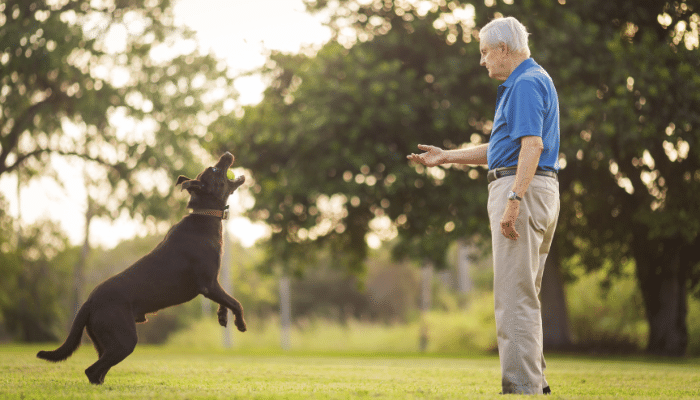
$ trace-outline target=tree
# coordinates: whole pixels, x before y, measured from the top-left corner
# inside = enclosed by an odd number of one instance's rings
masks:
[[[95,215],[115,217],[124,209],[131,214],[167,219],[173,209],[182,206],[170,198],[169,176],[198,170],[201,151],[200,142],[212,139],[205,134],[208,123],[227,110],[223,103],[234,95],[231,79],[226,77],[224,65],[211,56],[198,54],[190,31],[174,27],[170,0],[144,2],[121,0],[100,2],[78,1],[55,2],[9,0],[0,5],[0,99],[2,106],[0,117],[0,176],[22,166],[30,173],[46,173],[50,155],[77,157],[87,162],[87,172],[98,184],[90,192],[100,206]]]
[[[361,270],[367,249],[366,238],[374,233],[389,238],[399,232],[407,239],[395,249],[404,256],[427,257],[442,265],[449,242],[468,233],[485,232],[489,226],[477,222],[485,216],[485,172],[479,168],[426,168],[406,163],[405,155],[415,151],[417,143],[436,143],[451,147],[483,142],[488,126],[484,110],[493,107],[486,99],[495,98],[495,90],[478,68],[478,50],[473,46],[449,46],[443,36],[435,34],[433,23],[440,15],[437,11],[409,21],[394,14],[396,28],[347,48],[334,39],[312,57],[273,53],[264,72],[271,83],[260,105],[247,107],[242,118],[225,117],[211,126],[221,148],[236,148],[238,162],[252,171],[256,202],[249,215],[272,226],[271,255],[294,270],[301,270],[308,261],[310,247],[327,246],[343,255],[336,258],[339,265],[355,271]],[[470,96],[465,96],[459,85],[467,81],[474,82]]]
[[[3,253],[0,257],[0,272],[3,278],[0,282],[0,310],[1,320],[8,332],[17,339],[28,342],[43,342],[57,340],[57,328],[63,327],[66,315],[65,311],[68,307],[65,294],[68,290],[70,278],[70,267],[77,257],[75,249],[68,246],[67,239],[58,226],[48,221],[25,228],[25,238],[21,245],[21,249],[16,248],[17,243],[2,241]],[[6,214],[0,212],[0,218],[4,221],[1,233],[4,235],[10,233],[5,230],[11,223]]]
[[[698,28],[700,18],[692,2],[645,2],[624,1],[562,2],[544,1],[520,2],[477,2],[473,4],[476,22],[481,25],[498,14],[516,15],[529,29],[533,37],[533,53],[551,74],[558,88],[562,107],[562,154],[568,165],[560,175],[562,191],[562,214],[554,252],[567,257],[578,256],[589,269],[607,268],[614,275],[629,258],[634,259],[650,328],[648,351],[666,355],[682,355],[688,340],[685,324],[687,291],[698,289],[700,280],[700,261],[698,223],[700,208],[694,194],[698,191],[698,152],[693,144],[698,142],[699,77],[694,71],[700,63]],[[345,12],[336,13],[338,23],[347,22],[346,15],[382,15],[397,11],[386,3],[340,2]],[[459,5],[440,2],[451,10]],[[371,24],[370,17],[355,19]],[[326,7],[325,1],[316,5]]]
[[[235,94],[231,78],[226,75],[225,64],[208,55],[199,54],[191,31],[175,26],[170,0],[139,1],[129,0],[86,1],[6,0],[0,6],[0,176],[22,169],[23,182],[39,175],[52,176],[61,183],[60,172],[52,168],[52,161],[62,157],[85,171],[85,182],[65,182],[66,189],[71,191],[84,186],[89,200],[86,212],[86,247],[90,220],[100,217],[115,218],[125,212],[155,231],[158,221],[172,219],[184,209],[185,203],[173,196],[173,178],[180,174],[195,174],[205,162],[201,143],[212,139],[205,127],[217,117],[231,111]],[[83,251],[73,276],[80,280],[87,251]]]
[[[567,166],[560,175],[562,204],[557,245],[563,257],[580,257],[581,263],[590,270],[603,268],[615,275],[630,258],[634,260],[650,329],[648,352],[666,355],[683,355],[687,342],[686,316],[688,291],[698,287],[700,279],[700,261],[698,229],[699,205],[695,195],[699,183],[697,142],[700,137],[699,126],[700,79],[695,71],[700,63],[698,48],[698,25],[700,18],[692,2],[640,2],[620,0],[584,2],[514,2],[494,8],[477,7],[477,19],[488,18],[496,12],[517,16],[530,30],[538,59],[551,74],[559,90],[562,113],[562,147]]]
[[[601,200],[582,207],[590,228],[597,232],[614,235],[612,242],[621,242],[624,257],[634,258],[650,329],[648,352],[665,355],[684,355],[688,340],[686,324],[688,291],[697,288],[700,280],[699,223],[700,203],[695,195],[700,187],[699,151],[695,145],[700,139],[700,115],[696,112],[700,107],[700,78],[695,71],[700,63],[697,29],[700,17],[689,2],[668,2],[643,6],[628,4],[617,9],[601,4],[608,13],[607,30],[612,32],[604,38],[608,51],[602,52],[610,61],[602,71],[591,113],[587,114],[582,125],[581,162],[599,178],[597,187],[589,184],[585,186],[586,198],[593,196]],[[613,223],[602,223],[612,217]]]
[[[562,115],[561,170],[562,210],[553,253],[567,259],[577,256],[588,269],[606,268],[613,275],[629,259],[634,259],[650,326],[649,352],[672,355],[683,354],[687,340],[685,298],[700,282],[697,188],[700,172],[697,165],[698,119],[698,15],[689,1],[638,4],[632,0],[581,2],[526,1],[476,2],[466,7],[458,1],[412,2],[329,1],[308,1],[309,9],[326,11],[337,36],[314,57],[273,55],[267,71],[271,84],[261,105],[247,109],[244,118],[216,124],[218,133],[232,132],[227,142],[242,146],[242,163],[253,170],[258,196],[250,215],[267,221],[273,228],[272,243],[279,259],[303,259],[305,246],[326,241],[352,250],[356,257],[346,261],[358,266],[371,222],[387,216],[401,237],[398,253],[440,260],[444,245],[459,235],[483,233],[485,185],[483,170],[470,168],[467,175],[456,168],[422,168],[403,164],[403,157],[422,142],[453,147],[470,141],[487,141],[496,90],[473,60],[478,59],[474,28],[499,15],[515,15],[530,29],[535,57],[550,72],[558,88]],[[475,24],[461,17],[473,10]]]
[[[271,254],[274,260],[302,271],[312,247],[329,245],[340,253],[335,258],[349,270],[361,270],[367,247],[366,240],[380,227],[385,239],[398,234],[400,239],[393,247],[395,256],[430,260],[442,268],[448,244],[465,236],[482,240],[490,236],[486,208],[487,188],[484,169],[456,165],[432,168],[408,164],[404,158],[421,142],[453,148],[486,142],[491,125],[497,87],[478,64],[479,48],[472,42],[473,21],[465,16],[469,11],[456,2],[424,8],[407,4],[359,4],[344,1],[330,15],[335,37],[313,57],[273,54],[265,71],[271,84],[261,105],[246,108],[243,119],[225,118],[213,125],[222,148],[239,147],[239,162],[251,170],[255,181],[256,203],[248,215],[272,225]],[[561,289],[544,302],[564,303]],[[565,328],[561,328],[557,343],[568,343]],[[566,326],[566,316],[557,313],[554,322]],[[348,25],[357,37],[343,37]],[[557,262],[547,272],[556,272]],[[326,3],[315,5],[322,10]]]

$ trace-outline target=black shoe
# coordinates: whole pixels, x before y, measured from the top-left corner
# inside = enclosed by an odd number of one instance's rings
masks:
[[[549,395],[551,394],[551,390],[549,386],[548,386],[544,388],[543,389],[543,394],[545,395]],[[499,395],[503,395],[502,391],[501,393],[500,391]]]

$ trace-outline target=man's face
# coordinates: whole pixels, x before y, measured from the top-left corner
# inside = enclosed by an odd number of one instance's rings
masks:
[[[509,77],[509,72],[507,67],[506,58],[507,53],[505,45],[502,43],[492,46],[488,46],[481,42],[480,47],[481,56],[480,65],[486,67],[490,78],[501,80],[505,80]]]

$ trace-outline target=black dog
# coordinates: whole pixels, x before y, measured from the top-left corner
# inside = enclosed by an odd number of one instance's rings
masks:
[[[145,314],[188,301],[201,294],[219,304],[218,319],[222,327],[227,325],[227,309],[231,309],[235,317],[235,324],[239,331],[244,332],[246,328],[241,304],[225,292],[217,281],[222,253],[222,221],[227,215],[227,199],[245,180],[243,176],[233,180],[227,179],[227,172],[234,160],[233,154],[226,152],[213,167],[207,168],[194,179],[180,176],[177,182],[192,195],[187,206],[194,210],[170,229],[163,240],[155,249],[119,274],[108,279],[96,287],[77,313],[69,334],[64,344],[54,351],[40,351],[36,356],[49,361],[62,361],[69,357],[79,345],[84,326],[99,355],[99,360],[84,371],[92,384],[101,384],[110,368],[120,362],[132,353],[137,343],[136,322],[146,322]]]

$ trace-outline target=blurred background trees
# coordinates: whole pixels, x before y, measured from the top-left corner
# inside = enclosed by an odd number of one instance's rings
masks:
[[[254,251],[236,249],[241,258],[251,257],[246,276],[233,275],[236,288],[261,317],[277,309],[271,274],[293,275],[293,310],[302,316],[317,313],[341,320],[348,316],[390,321],[373,303],[391,278],[404,283],[391,289],[416,310],[417,276],[407,272],[428,264],[447,271],[454,268],[454,244],[461,240],[477,246],[479,263],[487,259],[490,243],[486,211],[486,169],[451,165],[427,169],[404,160],[421,143],[456,149],[489,141],[497,85],[479,65],[477,30],[494,17],[513,15],[529,27],[533,57],[550,73],[559,92],[561,111],[561,174],[562,211],[543,286],[545,328],[554,330],[546,343],[559,347],[581,342],[586,328],[637,338],[640,318],[646,318],[646,349],[654,354],[683,355],[690,340],[687,322],[689,296],[700,297],[699,187],[700,93],[699,6],[691,1],[596,0],[587,2],[536,0],[435,1],[307,0],[308,11],[326,15],[334,37],[317,51],[297,54],[271,53],[261,72],[269,84],[260,103],[245,107],[243,113],[231,113],[232,83],[221,62],[201,53],[172,54],[172,43],[191,40],[191,33],[174,25],[169,1],[135,2],[5,2],[2,6],[0,73],[2,103],[0,175],[21,170],[25,180],[50,172],[51,155],[84,160],[86,193],[95,204],[88,213],[115,218],[122,210],[151,223],[181,215],[183,202],[170,198],[169,177],[198,170],[202,145],[212,154],[231,149],[250,177],[248,186],[255,201],[246,216],[269,225],[272,235]],[[32,259],[31,242],[14,239],[18,221],[0,213],[3,239],[3,290],[0,296],[5,328],[30,341],[20,332],[48,332],[60,322],[34,310],[42,329],[19,328],[9,322],[13,315],[25,315],[12,295],[19,282],[31,282],[51,306],[65,301],[65,286],[55,285],[45,292],[32,276],[42,271],[63,282],[66,275],[75,277],[73,261],[91,272],[90,260],[62,243],[58,232],[49,240],[65,260],[63,266],[45,269],[40,258]],[[613,312],[638,310],[613,321],[591,308],[589,317],[582,317],[591,292]],[[125,38],[120,48],[109,47],[105,38],[119,33]],[[394,259],[377,264],[376,251],[392,252]],[[617,297],[629,308],[609,308]],[[411,307],[395,312],[410,321]],[[478,288],[488,291],[488,278]]]
[[[246,109],[245,117],[214,124],[222,148],[241,147],[243,164],[250,168],[256,181],[256,203],[249,216],[266,221],[273,229],[270,256],[288,265],[305,264],[308,247],[328,242],[353,251],[353,258],[338,256],[356,269],[365,256],[366,240],[372,235],[387,238],[397,237],[396,256],[427,259],[442,266],[447,245],[460,237],[486,237],[485,172],[477,168],[425,168],[402,161],[420,142],[451,148],[488,141],[496,86],[477,65],[476,27],[499,15],[515,15],[531,30],[533,55],[551,74],[559,90],[562,113],[562,216],[549,271],[556,271],[561,257],[589,271],[603,269],[612,277],[633,258],[649,325],[648,351],[668,355],[683,355],[687,344],[687,290],[696,288],[700,275],[697,218],[688,216],[700,210],[694,197],[699,182],[696,152],[699,91],[698,15],[690,2],[638,3],[626,1],[569,4],[565,1],[497,2],[394,2],[349,0],[336,2],[308,1],[309,10],[329,12],[335,38],[313,57],[273,54],[265,70],[271,83],[261,104]],[[334,211],[329,210],[329,199],[336,199]]]
[[[700,79],[695,71],[700,64],[698,33],[699,13],[692,2],[648,2],[641,4],[631,1],[601,2],[583,4],[571,2],[559,7],[538,7],[530,9],[517,2],[510,12],[521,16],[532,33],[536,50],[543,46],[542,62],[558,84],[562,106],[562,150],[568,163],[561,176],[563,202],[557,242],[562,253],[574,257],[588,270],[602,269],[614,277],[630,260],[634,261],[650,331],[647,350],[656,354],[679,355],[684,354],[688,339],[686,323],[688,290],[696,290],[700,273],[700,259],[697,217],[689,217],[700,210],[694,195],[700,182],[697,148],[693,145],[700,137],[698,114]]]
[[[159,221],[175,219],[185,205],[172,196],[171,176],[198,173],[204,152],[200,143],[211,139],[205,127],[226,110],[235,95],[232,83],[225,73],[226,66],[214,58],[199,52],[190,32],[174,25],[170,1],[22,1],[5,0],[0,6],[0,176],[16,172],[19,193],[23,184],[36,177],[52,177],[71,193],[85,193],[86,203],[85,245],[72,265],[61,265],[58,269],[70,271],[74,281],[72,310],[79,304],[86,258],[89,250],[89,226],[93,218],[115,219],[124,213],[143,222],[155,233]],[[31,268],[27,261],[43,259],[45,242],[34,243],[40,254],[27,258],[24,247],[39,239],[18,227],[7,234],[10,238],[2,245],[17,249],[16,268],[7,270],[7,282],[17,280],[23,287],[41,283],[21,277]],[[83,180],[64,182],[58,177],[55,167],[60,164],[83,170]],[[18,331],[31,331],[33,326],[51,323],[24,319],[25,327],[18,327]],[[9,295],[6,308],[22,307],[22,298]],[[190,52],[181,53],[183,43],[190,43]],[[48,301],[45,312],[55,307]]]

